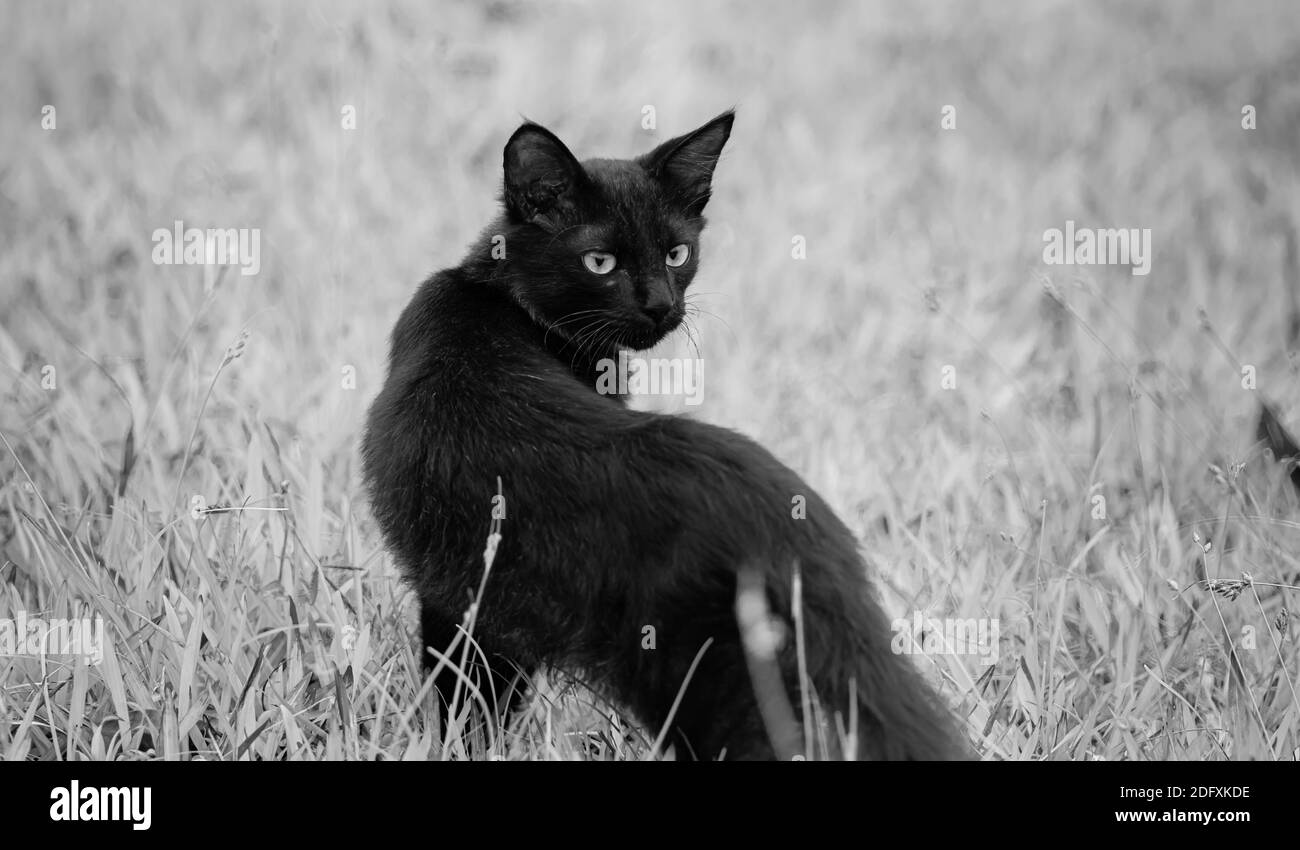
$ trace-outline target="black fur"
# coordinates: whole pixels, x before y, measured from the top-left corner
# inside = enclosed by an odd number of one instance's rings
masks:
[[[695,272],[713,170],[732,126],[731,112],[635,160],[578,160],[546,129],[527,123],[512,136],[505,150],[504,211],[458,267],[439,272],[422,285],[393,330],[389,376],[370,412],[363,448],[365,473],[384,538],[420,596],[424,645],[445,649],[479,586],[493,498],[500,478],[506,506],[503,534],[478,615],[474,635],[491,659],[498,694],[518,671],[547,665],[580,672],[658,732],[701,646],[711,638],[677,712],[673,732],[680,752],[703,758],[770,758],[774,755],[756,706],[733,612],[738,568],[762,563],[771,610],[790,622],[791,564],[800,563],[809,676],[824,707],[848,714],[850,681],[855,681],[863,758],[947,758],[966,754],[950,718],[907,660],[890,652],[890,624],[873,597],[853,535],[804,482],[763,448],[735,432],[682,417],[638,412],[594,390],[594,363],[624,348],[645,349],[681,324],[684,292]],[[583,266],[582,252],[600,249],[617,256],[617,270],[602,277]],[[792,703],[799,704],[792,640],[778,656]],[[665,266],[664,253],[679,242],[690,246],[690,259],[678,269]],[[806,520],[790,516],[794,495],[807,497]],[[644,626],[655,628],[656,649],[642,649]],[[454,681],[444,672],[436,686],[447,697]]]

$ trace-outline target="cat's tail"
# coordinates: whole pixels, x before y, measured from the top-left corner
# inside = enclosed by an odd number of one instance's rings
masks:
[[[796,565],[788,597],[778,580],[769,584],[767,596],[777,610],[790,612],[789,632],[781,643],[778,662],[761,652],[773,644],[754,639],[757,617],[752,603],[747,618],[743,601],[747,590],[754,597],[755,580],[743,570],[738,585],[737,614],[758,707],[778,758],[816,748],[810,738],[826,740],[831,755],[868,760],[960,760],[975,757],[951,710],[906,656],[895,652],[892,626],[864,580],[846,583],[801,579]],[[829,734],[820,737],[804,719],[811,714],[829,720]]]
[[[858,704],[858,754],[860,758],[899,760],[960,760],[974,757],[969,742],[959,728],[957,720],[944,698],[933,689],[909,656],[897,652],[891,624],[875,599],[866,596],[854,601],[859,612],[856,622],[870,624],[870,628],[856,630],[852,639],[842,643],[840,652],[831,651],[831,661],[820,674],[834,706],[852,699]],[[851,681],[840,690],[835,685],[850,673]]]

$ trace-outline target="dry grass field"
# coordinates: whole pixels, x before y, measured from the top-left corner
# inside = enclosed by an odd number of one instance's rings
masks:
[[[496,207],[502,145],[524,115],[553,129],[581,156],[632,156],[733,106],[737,124],[715,179],[692,326],[706,370],[701,418],[754,436],[819,490],[858,534],[892,615],[997,619],[1001,634],[996,664],[954,654],[917,659],[961,715],[982,758],[1038,760],[1295,759],[1300,752],[1296,607],[1300,606],[1300,501],[1255,440],[1261,402],[1300,431],[1300,364],[1291,330],[1300,279],[1300,19],[1291,3],[582,3],[114,3],[0,1],[0,618],[103,617],[103,663],[0,656],[0,757],[11,759],[438,759],[464,756],[464,741],[435,724],[420,673],[410,599],[368,516],[356,449],[365,411],[384,378],[388,331],[420,279],[457,261]],[[553,681],[492,745],[493,758],[644,759],[653,736],[586,691]],[[179,221],[196,228],[257,228],[261,269],[154,263],[151,233]],[[1045,264],[1042,235],[1070,220],[1082,227],[1150,229],[1150,268]]]

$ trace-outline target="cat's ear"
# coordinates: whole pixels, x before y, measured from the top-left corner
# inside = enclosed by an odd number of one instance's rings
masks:
[[[563,214],[575,205],[577,196],[586,184],[587,178],[582,166],[564,144],[553,133],[541,126],[530,122],[519,127],[507,142],[504,151],[504,199],[508,212],[520,221],[536,223],[549,229],[556,227]]]
[[[638,160],[669,192],[671,196],[691,215],[700,215],[711,194],[711,178],[723,148],[729,137],[734,118],[734,111],[728,110],[696,130],[665,142]]]

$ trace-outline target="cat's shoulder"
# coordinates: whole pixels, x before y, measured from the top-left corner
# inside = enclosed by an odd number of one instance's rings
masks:
[[[484,336],[485,326],[490,325],[499,307],[500,296],[483,281],[459,267],[451,267],[434,273],[422,282],[402,313],[393,331],[392,342],[395,355],[412,347],[431,344],[437,346],[470,344]]]

